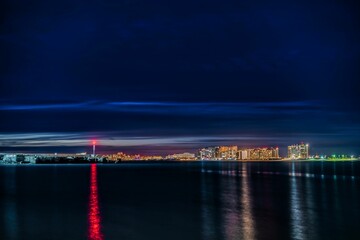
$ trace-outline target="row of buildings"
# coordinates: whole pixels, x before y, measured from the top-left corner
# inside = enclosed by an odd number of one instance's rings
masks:
[[[240,148],[237,146],[217,146],[215,147],[206,147],[199,150],[196,155],[197,159],[202,160],[276,160],[280,159],[278,147],[268,147],[246,148]],[[309,159],[309,145],[302,143],[288,146],[288,159]]]
[[[218,146],[214,147],[206,147],[199,150],[196,154],[192,153],[182,153],[169,155],[165,157],[154,155],[140,155],[138,154],[132,155],[121,152],[115,154],[105,155],[91,155],[86,153],[74,154],[0,154],[0,164],[33,163],[77,163],[100,162],[112,162],[136,160],[151,160],[155,161],[160,160],[177,160],[181,161],[202,160],[276,160],[280,159],[279,154],[279,147],[273,147],[241,148],[237,146]],[[302,143],[289,146],[287,150],[288,155],[288,159],[309,159],[309,144]]]
[[[193,153],[186,153],[188,152],[183,153],[168,155],[165,157],[160,156],[156,155],[141,155],[137,154],[133,155],[129,154],[126,154],[122,152],[117,152],[119,153],[107,155],[103,156],[109,161],[121,161],[140,160],[155,160],[153,161],[160,160],[196,160],[195,154]]]
[[[184,152],[186,153],[183,153],[168,155],[164,158],[166,159],[171,160],[196,160],[195,154],[194,153],[190,153]]]
[[[0,164],[31,164],[54,163],[84,163],[99,162],[103,162],[107,160],[101,156],[95,156],[89,155],[85,153],[77,154],[56,154],[58,153],[50,154],[39,154],[9,153],[0,154]]]
[[[155,156],[150,155],[146,155],[134,154],[135,155],[128,154],[121,152],[119,152],[115,154],[104,155],[105,158],[109,161],[119,161],[138,160],[161,160],[164,158],[161,156],[153,155]]]
[[[238,148],[238,146],[217,146],[215,147],[208,147],[200,149],[197,154],[197,158],[200,160],[272,160],[279,159],[279,148],[269,148],[265,147],[257,148]]]

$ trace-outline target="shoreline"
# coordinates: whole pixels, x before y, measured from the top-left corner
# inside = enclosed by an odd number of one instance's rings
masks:
[[[317,159],[295,160],[291,159],[271,160],[126,160],[115,162],[111,161],[105,162],[94,162],[90,161],[78,162],[47,162],[31,163],[27,162],[11,163],[0,163],[0,167],[2,165],[52,165],[56,164],[61,165],[82,165],[91,164],[108,165],[131,164],[131,163],[136,164],[147,163],[151,164],[162,163],[168,164],[175,163],[199,163],[203,162],[214,163],[278,163],[282,162],[287,163],[296,163],[319,162],[353,162],[360,161],[360,159],[352,159]]]

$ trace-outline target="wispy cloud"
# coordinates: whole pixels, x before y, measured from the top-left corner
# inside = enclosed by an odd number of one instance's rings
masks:
[[[97,139],[98,144],[105,146],[121,147],[138,146],[160,145],[163,146],[170,145],[193,144],[205,144],[223,142],[227,142],[263,140],[267,140],[276,139],[276,138],[250,136],[240,136],[236,137],[232,136],[180,136],[176,137],[156,136],[121,136],[121,133],[114,133],[104,132],[102,133],[93,134],[85,133],[18,133],[0,134],[0,147],[45,147],[49,146],[54,147],[63,146],[61,147],[80,146],[86,146],[90,145],[92,139]]]
[[[223,145],[237,145],[241,147],[270,146],[279,146],[282,154],[286,154],[285,150],[287,145],[301,141],[310,142],[312,152],[322,152],[329,147],[354,147],[359,143],[350,138],[343,138],[338,134],[303,134],[300,140],[298,136],[286,135],[276,135],[272,136],[264,135],[247,135],[229,136],[225,135],[212,136],[208,135],[198,136],[152,136],[150,135],[146,136],[137,134],[136,136],[127,136],[120,132],[99,132],[95,134],[87,133],[58,133],[54,132],[40,133],[35,132],[33,133],[0,133],[0,152],[35,152],[82,152],[91,151],[91,140],[95,138],[98,143],[98,149],[100,153],[111,153],[120,151],[145,154],[158,154],[162,155],[170,153],[186,151],[195,151],[201,147]],[[328,139],[341,138],[341,142],[335,142]]]
[[[52,104],[14,104],[4,105],[0,106],[0,110],[8,110],[12,111],[23,110],[44,110],[67,109],[80,109],[89,105],[91,103],[87,102],[83,102],[79,103],[72,103]]]
[[[55,111],[59,110],[64,111],[68,110],[91,111],[108,111],[141,113],[181,115],[194,115],[231,114],[260,114],[283,113],[292,113],[319,110],[325,106],[318,102],[312,101],[279,102],[247,102],[239,103],[217,102],[204,103],[200,102],[110,102],[97,102],[93,101],[91,102],[68,103],[54,104],[4,104],[0,106],[0,111]]]

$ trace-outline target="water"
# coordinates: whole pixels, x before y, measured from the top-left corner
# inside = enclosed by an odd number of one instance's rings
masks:
[[[360,162],[319,162],[303,163],[280,162],[274,163],[204,162],[182,163],[131,163],[115,165],[56,165],[0,166],[0,239],[94,239],[154,239],[158,240],[181,239],[191,240],[234,239],[359,239],[360,235]]]

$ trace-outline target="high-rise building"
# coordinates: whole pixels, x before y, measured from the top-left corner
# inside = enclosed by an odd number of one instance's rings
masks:
[[[269,148],[263,147],[265,148],[253,148],[243,149],[238,152],[238,159],[241,160],[266,160],[279,159],[279,151],[278,147],[274,148]]]
[[[253,160],[267,160],[276,159],[279,157],[278,154],[278,148],[256,148],[250,150],[250,159]]]
[[[288,158],[293,159],[308,159],[309,157],[309,144],[306,144],[302,143],[300,144],[296,144],[289,146],[288,147]]]
[[[197,158],[200,160],[214,160],[215,158],[215,148],[213,147],[205,147],[207,148],[203,148],[199,150],[197,154]]]
[[[197,158],[200,160],[235,160],[239,157],[237,157],[238,151],[238,147],[236,146],[218,146],[214,147],[208,147],[200,149],[197,154]]]
[[[273,148],[271,148],[272,154],[272,158],[279,159],[280,158],[279,153],[279,148],[277,147]]]
[[[217,146],[215,147],[207,147],[199,150],[197,154],[197,158],[201,160],[258,160],[264,160],[279,159],[279,147],[273,148],[264,147],[262,148],[254,148],[238,149],[238,146]]]
[[[215,158],[219,160],[234,160],[237,158],[237,154],[238,148],[237,146],[218,146],[220,147],[215,147]]]
[[[248,151],[245,149],[241,150],[238,151],[237,159],[240,160],[247,160],[248,158]]]

